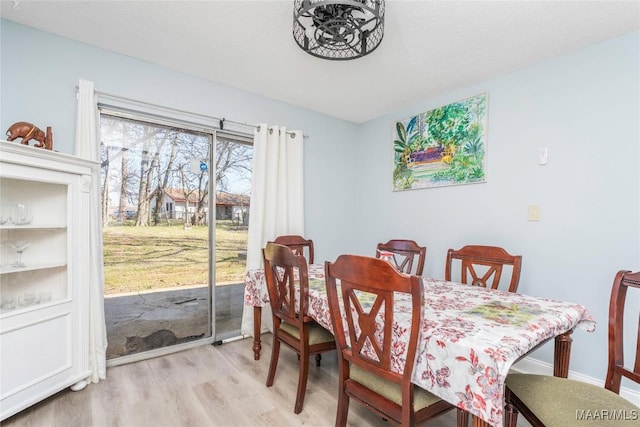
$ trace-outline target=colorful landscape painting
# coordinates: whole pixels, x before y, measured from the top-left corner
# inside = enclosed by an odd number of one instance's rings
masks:
[[[486,182],[486,162],[487,94],[485,93],[443,106],[395,123],[393,189],[397,191],[455,185]]]

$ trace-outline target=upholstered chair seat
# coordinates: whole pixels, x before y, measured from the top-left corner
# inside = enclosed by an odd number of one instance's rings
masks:
[[[636,426],[640,425],[640,409],[627,400],[615,393],[602,387],[575,380],[543,375],[519,374],[509,374],[506,381],[506,385],[517,398],[525,402],[529,410],[546,426],[579,427],[595,427],[632,425]]]
[[[308,322],[308,341],[310,346],[323,343],[333,343],[335,340],[333,334],[318,324],[314,321]],[[299,340],[300,340],[300,329],[296,326],[286,322],[282,322],[280,326],[280,330],[285,332]]]
[[[619,395],[623,378],[636,386],[640,385],[640,331],[636,330],[640,323],[637,304],[632,304],[625,310],[626,300],[637,302],[640,295],[640,272],[621,270],[615,276],[609,301],[608,338],[608,366],[603,388],[579,381],[549,376],[511,373],[506,377],[505,398],[505,427],[516,427],[518,414],[521,413],[533,427],[571,427],[640,425],[640,408]],[[636,340],[624,338],[625,315],[629,315],[631,332],[637,336]],[[635,343],[635,353],[625,365],[625,348],[632,349]]]
[[[378,394],[390,400],[400,406],[402,406],[402,391],[400,385],[387,380],[366,370],[360,368],[356,365],[352,365],[350,375],[351,379]],[[419,411],[438,403],[442,399],[417,386],[414,389],[414,410]]]

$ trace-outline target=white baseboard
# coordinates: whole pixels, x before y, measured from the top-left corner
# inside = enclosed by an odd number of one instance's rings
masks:
[[[530,357],[526,357],[512,366],[512,369],[518,372],[545,375],[553,375],[553,365]],[[568,378],[603,387],[605,381],[569,370]],[[620,395],[634,404],[640,407],[640,391],[634,390],[628,387],[623,386],[620,391]]]

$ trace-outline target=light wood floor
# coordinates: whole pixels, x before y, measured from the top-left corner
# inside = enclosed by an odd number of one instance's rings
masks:
[[[323,355],[322,366],[317,369],[312,360],[303,412],[297,416],[293,412],[298,374],[296,354],[283,346],[274,385],[268,389],[265,385],[271,350],[271,334],[264,334],[262,340],[263,347],[260,361],[253,361],[252,339],[241,340],[218,346],[206,345],[177,353],[131,364],[108,368],[106,380],[89,386],[80,392],[63,391],[2,422],[3,427],[33,426],[37,427],[60,426],[98,427],[107,426],[137,427],[180,426],[333,426],[335,421],[337,382],[337,360],[335,352]],[[348,422],[350,426],[390,427],[390,423],[384,421],[356,402],[351,402]],[[431,427],[455,426],[455,411],[451,411],[425,424]],[[524,420],[519,420],[519,426],[529,426]]]

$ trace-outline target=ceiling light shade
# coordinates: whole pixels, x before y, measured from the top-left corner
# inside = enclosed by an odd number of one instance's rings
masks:
[[[320,58],[334,60],[346,60],[358,58],[367,55],[377,48],[382,41],[383,35],[385,6],[383,0],[294,0],[294,9],[293,36],[298,45],[309,54]]]

